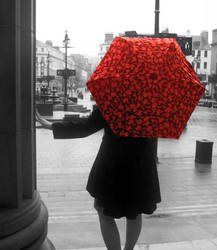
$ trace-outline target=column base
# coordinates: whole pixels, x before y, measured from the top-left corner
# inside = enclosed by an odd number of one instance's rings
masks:
[[[47,209],[43,202],[42,202],[38,193],[37,190],[34,199],[25,206],[21,208],[14,211],[7,211],[8,218],[0,220],[0,232],[1,236],[0,241],[0,250],[55,250],[53,245],[47,238],[47,233],[48,213]],[[35,219],[28,224],[27,225],[27,221],[30,221],[28,217],[32,217]],[[23,211],[28,211],[28,213],[24,213]],[[37,205],[38,209],[34,209]],[[13,228],[17,228],[16,232]],[[31,205],[34,203],[34,206]],[[29,209],[26,207],[30,207]],[[20,213],[20,217],[18,216]]]
[[[55,250],[55,248],[51,241],[50,241],[47,237],[41,246],[38,250]]]

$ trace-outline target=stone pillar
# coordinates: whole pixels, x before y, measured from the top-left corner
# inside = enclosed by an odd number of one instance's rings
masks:
[[[0,250],[15,250],[26,249],[37,250],[54,249],[51,243],[46,239],[47,231],[48,212],[40,197],[36,189],[36,152],[34,116],[34,96],[35,32],[35,0],[1,0],[0,3],[0,105],[0,115],[1,119],[0,126],[0,223]]]

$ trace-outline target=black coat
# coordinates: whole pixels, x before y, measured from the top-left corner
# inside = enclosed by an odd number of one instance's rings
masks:
[[[53,132],[54,138],[59,139],[81,138],[91,135],[104,127],[104,134],[100,148],[90,172],[87,184],[87,191],[100,202],[98,202],[103,208],[105,214],[117,218],[124,216],[128,218],[134,218],[137,214],[142,213],[151,214],[156,208],[156,203],[160,203],[161,199],[157,169],[154,157],[153,139],[149,138],[127,138],[116,136],[112,131],[98,109],[97,109],[87,118],[80,119],[77,123],[67,122],[53,124]]]

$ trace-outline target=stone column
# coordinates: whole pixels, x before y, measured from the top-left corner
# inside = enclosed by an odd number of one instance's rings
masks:
[[[36,250],[55,249],[47,239],[47,230],[48,212],[40,197],[36,189],[36,152],[34,116],[34,95],[35,33],[35,0],[1,0],[0,3],[0,105],[0,115],[1,119],[0,126],[0,250],[14,250],[27,249]]]

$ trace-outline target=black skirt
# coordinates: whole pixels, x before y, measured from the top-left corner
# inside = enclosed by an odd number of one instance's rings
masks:
[[[104,214],[115,218],[126,217],[133,220],[137,215],[142,213],[147,214],[152,214],[156,209],[156,204],[161,201],[160,189],[156,164],[154,156],[154,148],[153,139],[149,138],[125,138],[116,136],[112,131],[98,109],[96,109],[88,119],[82,119],[76,123],[53,123],[53,130],[54,138],[59,139],[79,138],[87,136],[94,133],[103,128],[104,128],[104,134],[100,148],[90,172],[86,188],[90,195],[95,198],[95,208],[100,209]]]
[[[137,215],[142,213],[147,214],[152,214],[157,208],[156,204],[161,201],[160,191],[157,168],[153,152],[153,139],[137,138],[118,138],[112,135],[105,129],[105,132],[101,146],[89,175],[87,186],[87,191],[96,199],[95,204],[95,208],[100,208],[103,213],[114,218],[126,217],[133,220]]]

